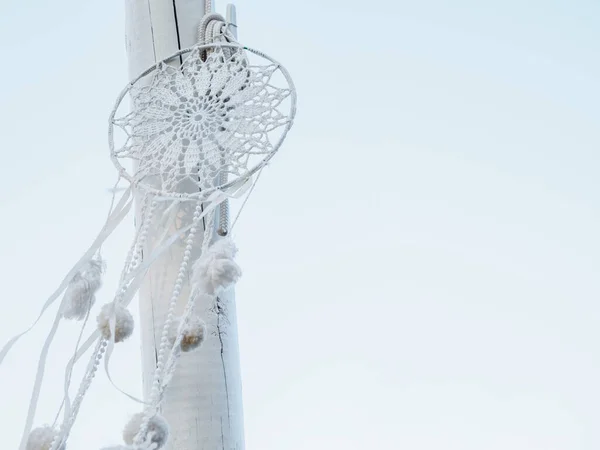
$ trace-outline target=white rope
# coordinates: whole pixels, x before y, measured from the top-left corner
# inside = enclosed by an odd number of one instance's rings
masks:
[[[222,40],[225,42],[235,42],[234,36],[229,30],[229,24],[221,15],[211,13],[212,9],[210,6],[211,0],[206,1],[207,8],[205,17],[202,20],[198,28],[198,44],[208,44]],[[225,237],[228,233],[229,223],[229,201],[225,200],[220,206],[219,211],[219,215],[218,234]],[[223,157],[221,163],[223,166],[219,176],[219,184],[223,186],[228,182],[228,175],[225,169],[226,162]],[[229,48],[223,50],[226,57],[230,57],[233,50]]]

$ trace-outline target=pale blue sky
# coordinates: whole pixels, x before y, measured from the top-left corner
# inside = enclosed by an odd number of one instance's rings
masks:
[[[240,221],[236,234],[244,275],[237,292],[248,450],[363,450],[595,450],[600,447],[600,305],[600,208],[599,204],[600,4],[596,1],[440,1],[264,1],[238,2],[240,37],[245,44],[271,54],[290,69],[299,91],[298,120],[284,147],[263,176]],[[0,132],[3,140],[0,170],[0,271],[4,274],[0,334],[2,343],[28,324],[45,299],[102,225],[109,203],[108,189],[117,178],[107,152],[107,116],[127,79],[123,1],[25,0],[0,3],[0,53],[4,60],[0,84]],[[40,346],[50,322],[45,320],[0,368],[1,447],[14,450],[19,440]],[[111,389],[101,373],[76,426],[69,450],[87,450],[118,442],[122,424],[138,407]],[[39,422],[52,420],[60,398],[62,352],[71,351],[74,327],[59,336],[39,412]],[[116,379],[131,392],[141,392],[137,337],[114,356]],[[104,251],[116,272],[132,233],[126,225]]]

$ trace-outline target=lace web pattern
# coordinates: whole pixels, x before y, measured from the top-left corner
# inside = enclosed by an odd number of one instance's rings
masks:
[[[279,64],[258,52],[246,49],[260,56],[268,64],[252,64],[245,50],[238,46],[226,44],[193,46],[180,68],[173,67],[166,62],[160,62],[128,86],[119,98],[110,120],[110,133],[111,157],[124,177],[142,189],[160,195],[176,195],[180,197],[199,197],[223,187],[225,179],[229,186],[237,181],[246,179],[266,164],[278,149],[292,123],[295,107],[295,92],[289,75]],[[116,118],[122,100],[128,92],[131,100],[131,112]],[[135,168],[131,174],[125,168],[125,160],[133,160]],[[123,131],[120,143],[115,142],[115,128]]]

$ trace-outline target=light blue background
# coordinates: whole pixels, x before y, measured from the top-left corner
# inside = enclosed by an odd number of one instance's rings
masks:
[[[298,120],[284,147],[261,179],[235,232],[245,276],[237,288],[248,450],[408,449],[413,450],[593,450],[600,448],[599,236],[600,3],[591,0],[521,1],[297,1],[264,0],[238,3],[241,40],[282,60],[294,76],[300,96]],[[0,3],[0,137],[0,269],[3,285],[0,301],[0,342],[26,327],[54,287],[94,237],[104,220],[116,174],[107,156],[107,115],[127,79],[123,1],[23,0]],[[0,435],[4,449],[17,448],[40,347],[50,322],[48,318],[20,344],[0,369]],[[89,450],[120,441],[120,429],[137,406],[110,387],[101,373],[84,406],[68,450]],[[54,347],[37,422],[51,421],[61,399],[62,366],[72,349],[76,326],[65,326]],[[118,384],[133,394],[141,394],[138,336],[117,349],[113,369]],[[111,266],[100,303],[108,299],[133,229],[125,224],[104,250]]]

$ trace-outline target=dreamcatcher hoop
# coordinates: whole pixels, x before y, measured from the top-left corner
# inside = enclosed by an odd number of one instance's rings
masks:
[[[297,99],[295,86],[287,69],[273,58],[260,51],[236,43],[218,42],[207,44],[200,44],[179,51],[153,65],[128,84],[121,92],[109,117],[108,139],[111,159],[121,176],[133,186],[150,195],[183,200],[195,200],[204,198],[218,190],[227,192],[240,186],[256,173],[266,166],[281,146],[293,124],[296,112]],[[244,51],[248,52],[265,60],[269,63],[271,76],[279,72],[283,77],[288,87],[279,90],[285,93],[284,97],[290,99],[289,110],[286,115],[281,115],[279,123],[266,130],[258,130],[267,141],[269,150],[264,153],[264,157],[231,180],[221,178],[209,186],[204,185],[194,192],[179,192],[175,189],[158,188],[144,181],[145,176],[139,177],[137,172],[132,174],[122,165],[121,159],[129,159],[136,160],[129,155],[118,155],[129,141],[134,138],[123,126],[118,124],[117,113],[125,97],[135,90],[148,89],[147,97],[152,97],[152,86],[138,87],[139,82],[149,75],[155,74],[151,81],[150,85],[157,80],[160,84],[159,74],[161,70],[169,70],[173,73],[183,71],[168,65],[169,62],[183,55],[191,54],[183,61],[182,69],[195,53],[198,58],[194,63],[200,66],[208,63],[200,60],[201,55],[206,54],[224,53],[226,51],[232,55],[238,54],[247,61],[247,70],[260,66],[250,65]],[[128,137],[124,146],[119,149],[115,143],[115,126],[125,131]],[[268,133],[277,129],[280,133],[275,143],[270,143]],[[273,88],[263,74],[261,81],[263,91],[269,87]],[[246,145],[239,154],[252,154],[253,147]],[[249,98],[246,102],[240,103],[231,109],[234,112],[236,108],[245,106],[253,100]],[[215,172],[222,172],[226,169],[221,165]],[[175,141],[178,137],[170,143],[164,145],[181,144]],[[272,110],[283,102],[278,102]],[[133,111],[130,115],[137,112]]]
[[[128,426],[127,448],[155,448],[163,446],[168,436],[168,426],[156,418],[180,355],[199,346],[207,334],[207,326],[193,310],[198,299],[219,306],[219,295],[234,285],[242,273],[235,260],[236,246],[228,235],[228,201],[252,192],[249,181],[267,165],[281,146],[293,124],[296,112],[296,90],[290,74],[278,61],[259,51],[230,41],[198,44],[177,52],[148,68],[122,90],[109,117],[108,140],[111,160],[120,174],[129,184],[118,201],[114,192],[109,215],[95,240],[47,300],[32,327],[12,338],[0,351],[0,364],[16,342],[36,325],[48,307],[60,300],[60,306],[41,353],[20,450],[58,450],[64,448],[82,403],[103,358],[108,379],[121,393],[147,406]],[[173,285],[160,341],[149,401],[139,400],[115,386],[109,374],[109,360],[115,344],[131,337],[134,320],[127,308],[153,264],[177,242],[183,242],[181,261]],[[63,400],[59,412],[64,409],[62,423],[42,426],[32,430],[49,349],[61,320],[81,320],[84,327],[95,302],[95,293],[101,288],[104,263],[99,249],[133,208],[134,200],[138,205],[136,212],[139,222],[112,301],[102,307],[97,318],[97,329],[78,349],[67,365]],[[73,402],[69,395],[73,366],[96,343]],[[233,39],[221,29],[228,25],[220,16],[208,14],[202,23],[212,39]],[[182,316],[174,316],[185,286],[190,289]],[[215,219],[217,208],[219,212],[219,230],[199,224]],[[182,210],[189,216],[189,224],[178,228],[177,219]],[[131,111],[122,116],[118,115],[126,97],[131,99]],[[181,64],[169,65],[170,61],[188,54]],[[202,245],[198,256],[192,257],[192,251],[200,241]],[[263,64],[254,64],[250,59],[251,54],[262,59]],[[124,144],[117,145],[116,130],[124,132],[118,139]],[[147,441],[161,431],[160,441]],[[207,42],[205,29],[201,34],[200,42]],[[215,231],[222,237],[213,240]]]

